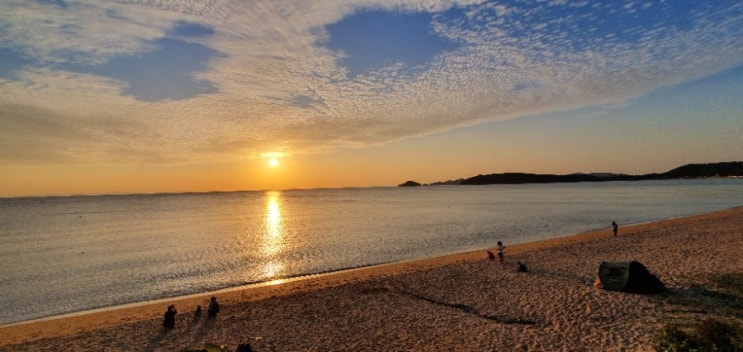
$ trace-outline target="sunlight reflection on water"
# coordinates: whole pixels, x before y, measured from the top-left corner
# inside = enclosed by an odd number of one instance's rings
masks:
[[[150,195],[61,197],[0,199],[0,281],[4,290],[0,298],[0,325],[47,316],[260,283],[277,283],[304,275],[313,275],[377,264],[490,248],[499,239],[509,245],[606,228],[615,220],[620,226],[740,206],[743,198],[743,179],[709,179],[705,180],[684,180],[532,185],[452,186],[393,188],[309,190]]]
[[[262,249],[265,256],[272,259],[263,264],[262,273],[265,279],[273,279],[283,274],[284,270],[284,263],[280,260],[280,256],[285,253],[285,229],[284,218],[282,214],[281,192],[275,191],[266,192],[265,199],[266,199],[265,222],[265,227],[266,231],[263,237]]]

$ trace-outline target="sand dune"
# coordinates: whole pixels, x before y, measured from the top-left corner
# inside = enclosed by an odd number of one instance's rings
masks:
[[[674,292],[680,292],[694,285],[708,285],[713,274],[743,272],[743,207],[710,214],[621,228],[617,238],[612,235],[611,229],[527,244],[507,246],[505,267],[487,259],[485,250],[429,259],[367,268],[254,287],[214,293],[222,302],[222,312],[217,320],[195,319],[190,314],[197,304],[207,305],[210,294],[182,298],[43,321],[0,327],[0,351],[182,351],[209,342],[224,346],[231,352],[239,343],[251,343],[255,351],[650,351],[653,334],[665,323],[675,319],[701,319],[715,312],[687,311],[666,303],[663,297],[613,292],[593,286],[601,261],[639,260]],[[162,315],[171,303],[179,310],[175,329],[166,332],[161,328]],[[520,260],[528,265],[529,273],[515,273],[515,263]]]

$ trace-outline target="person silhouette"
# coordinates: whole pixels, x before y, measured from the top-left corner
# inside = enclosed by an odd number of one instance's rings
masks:
[[[171,329],[174,328],[175,324],[175,317],[177,313],[177,312],[174,305],[169,305],[171,306],[168,306],[167,310],[164,315],[163,323],[163,327],[167,329]]]
[[[218,302],[217,301],[216,297],[212,296],[210,300],[207,311],[208,313],[208,317],[212,318],[216,317],[220,310],[220,307]]]
[[[617,226],[616,222],[612,221],[612,226],[614,235],[616,238],[618,231],[618,224]]]

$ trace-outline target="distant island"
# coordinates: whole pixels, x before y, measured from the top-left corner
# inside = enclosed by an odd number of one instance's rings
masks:
[[[615,174],[611,173],[578,173],[565,175],[520,173],[505,173],[482,175],[478,175],[470,178],[433,183],[428,185],[472,185],[505,184],[548,183],[591,182],[622,181],[659,180],[690,178],[735,177],[743,177],[743,162],[720,162],[722,163],[688,164],[660,174],[656,173],[640,175]],[[400,187],[413,187],[424,185],[415,181],[408,181],[397,186]]]

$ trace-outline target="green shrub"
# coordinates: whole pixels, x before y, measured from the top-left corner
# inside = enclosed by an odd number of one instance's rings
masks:
[[[663,352],[694,352],[699,351],[698,346],[698,342],[694,339],[692,335],[683,330],[678,324],[667,324],[656,334],[653,346],[656,351]]]
[[[678,324],[668,324],[655,335],[653,346],[656,351],[665,352],[743,352],[743,329],[737,324],[729,323],[714,319],[707,319],[690,328],[685,328]]]

